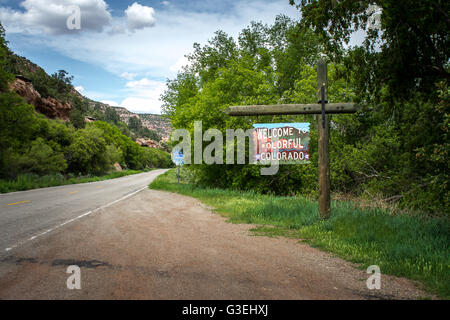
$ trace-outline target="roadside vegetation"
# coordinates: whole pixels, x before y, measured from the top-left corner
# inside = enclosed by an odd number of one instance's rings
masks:
[[[448,21],[442,13],[450,11],[450,1],[437,6],[432,0],[407,2],[391,0],[374,2],[382,7],[379,27],[368,29],[369,21],[374,19],[369,13],[372,1],[294,1],[300,11],[298,21],[282,15],[277,17],[272,25],[254,22],[242,30],[236,38],[218,30],[205,45],[194,44],[192,54],[187,57],[191,63],[166,84],[168,88],[163,96],[164,109],[174,129],[187,128],[193,136],[194,121],[202,121],[204,131],[213,128],[220,130],[224,137],[227,129],[250,129],[254,123],[311,122],[310,164],[281,166],[277,175],[261,177],[259,168],[251,165],[191,165],[190,169],[197,184],[208,187],[230,188],[282,195],[301,194],[315,196],[317,192],[318,159],[317,120],[312,116],[271,116],[231,117],[224,112],[229,106],[239,105],[299,103],[317,103],[317,61],[321,55],[327,60],[329,69],[329,102],[355,102],[362,108],[358,113],[350,115],[332,115],[330,129],[330,168],[332,192],[348,194],[354,197],[364,197],[368,200],[380,199],[397,206],[440,215],[450,213],[449,121],[450,99],[449,78],[450,44],[448,34]],[[345,45],[353,31],[358,28],[367,29],[366,38],[362,44],[350,47]]]
[[[448,247],[450,235],[450,222],[448,218],[427,216],[418,212],[396,212],[375,208],[361,208],[356,202],[344,201],[332,201],[332,214],[329,220],[320,220],[317,210],[317,202],[301,196],[287,196],[265,195],[250,191],[245,192],[241,191],[198,187],[189,182],[190,176],[183,168],[181,184],[177,184],[177,170],[173,169],[153,180],[150,189],[170,191],[197,198],[234,223],[257,224],[252,230],[253,234],[274,237],[282,236],[298,239],[320,249],[331,252],[342,258],[358,264],[362,268],[366,268],[370,265],[379,265],[383,274],[389,274],[418,281],[423,284],[424,289],[446,299],[450,298],[450,256]]]
[[[51,95],[63,101],[72,101],[74,108],[69,121],[52,120],[36,112],[34,106],[27,104],[23,98],[10,90],[9,86],[14,77],[12,73],[7,70],[12,68],[11,61],[12,54],[6,45],[4,31],[0,24],[0,192],[5,192],[87,181],[95,181],[94,175],[101,178],[119,176],[151,168],[166,168],[172,166],[170,154],[161,150],[141,147],[133,139],[126,124],[118,121],[118,115],[113,111],[106,112],[104,120],[86,124],[84,120],[86,104],[80,104],[81,100],[70,94],[72,88],[71,79],[64,70],[49,77],[42,69],[36,69],[33,80],[43,96]],[[110,174],[118,163],[126,171]],[[131,129],[143,131],[141,123],[134,123]]]
[[[4,45],[3,47],[5,54],[3,66],[3,70],[8,74],[13,75],[20,75],[30,80],[35,90],[44,98],[54,98],[63,103],[70,103],[73,107],[71,111],[69,120],[73,127],[80,130],[86,126],[85,117],[89,117],[97,120],[106,122],[113,126],[119,128],[122,133],[134,140],[137,138],[146,138],[160,143],[163,147],[167,147],[157,132],[149,129],[142,124],[141,120],[137,117],[130,117],[127,122],[122,121],[115,108],[93,101],[77,93],[72,84],[74,77],[64,70],[59,70],[49,76],[43,69],[26,58],[17,55]]]
[[[97,176],[91,175],[81,176],[75,176],[72,174],[65,176],[61,174],[56,174],[40,176],[35,174],[20,174],[13,180],[0,180],[0,193],[4,193],[29,190],[34,189],[74,184],[94,182],[118,178],[150,171],[154,169],[148,169],[144,170],[130,170],[118,171],[103,175]]]

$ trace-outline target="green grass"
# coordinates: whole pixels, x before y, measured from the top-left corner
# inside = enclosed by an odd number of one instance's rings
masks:
[[[141,173],[149,170],[126,170],[115,172],[100,176],[88,176],[66,177],[60,174],[56,174],[43,176],[39,176],[34,174],[21,174],[14,180],[0,180],[0,193],[4,193],[28,190],[49,187],[82,183],[86,183],[119,178],[125,176]]]
[[[214,207],[218,213],[229,218],[229,222],[254,224],[259,225],[251,231],[258,235],[273,236],[283,236],[300,239],[307,242],[312,246],[331,252],[342,258],[359,264],[361,268],[366,268],[370,265],[379,265],[382,273],[405,277],[422,283],[424,289],[445,299],[450,298],[450,254],[449,250],[450,224],[448,217],[433,218],[415,214],[393,214],[383,209],[361,209],[356,203],[340,201],[332,201],[332,217],[324,222],[318,218],[317,203],[302,197],[283,197],[228,190],[198,188],[191,184],[177,184],[176,171],[170,170],[153,181],[149,188],[175,192],[197,198],[207,205]]]

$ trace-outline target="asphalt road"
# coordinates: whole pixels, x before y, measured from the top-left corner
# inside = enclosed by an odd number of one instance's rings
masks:
[[[35,239],[50,230],[52,231],[64,224],[85,214],[114,202],[134,193],[139,190],[146,187],[157,176],[167,170],[156,170],[150,172],[97,182],[39,189],[5,194],[0,194],[0,257],[24,243]]]
[[[256,237],[249,232],[253,225],[227,223],[226,219],[195,199],[177,194],[148,189],[147,185],[164,169],[147,173],[101,182],[0,195],[0,233],[1,237],[0,278],[0,299],[252,299],[415,299],[429,296],[408,280],[382,274],[380,290],[368,290],[366,283],[369,275],[355,265],[293,239]],[[79,268],[80,287],[75,289],[68,286],[73,265]]]

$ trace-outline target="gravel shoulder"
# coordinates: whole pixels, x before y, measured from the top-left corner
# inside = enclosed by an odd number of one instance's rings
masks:
[[[213,213],[196,199],[167,192],[145,189],[134,196],[108,207],[17,248],[0,261],[0,299],[267,299],[416,299],[429,296],[406,279],[382,275],[381,290],[368,290],[365,282],[369,276],[365,271],[357,269],[355,265],[292,239],[254,236],[249,232],[251,225],[227,223],[224,217]],[[69,276],[66,272],[68,265],[78,265],[81,269],[81,290],[69,290],[65,284]]]

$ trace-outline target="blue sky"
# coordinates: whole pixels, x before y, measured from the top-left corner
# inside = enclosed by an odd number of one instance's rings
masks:
[[[166,78],[174,78],[178,70],[187,62],[184,56],[192,51],[193,42],[204,44],[220,28],[234,37],[253,20],[272,24],[277,14],[284,14],[298,20],[301,14],[285,0],[251,0],[247,1],[227,0],[209,0],[187,1],[176,0],[160,1],[140,0],[136,1],[106,0],[0,0],[0,21],[5,27],[10,48],[18,54],[24,56],[41,66],[50,74],[62,68],[75,76],[74,84],[82,94],[92,99],[122,106],[134,112],[160,113],[159,95],[164,91]],[[66,26],[66,21],[72,12],[70,7],[74,5],[79,6],[81,15],[81,30],[69,30]]]

